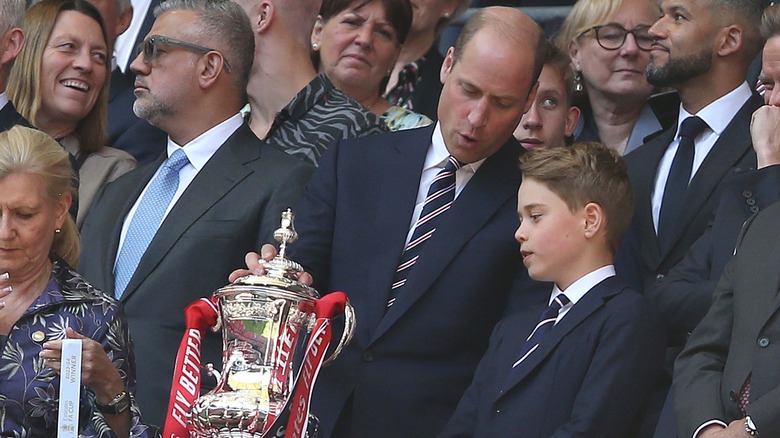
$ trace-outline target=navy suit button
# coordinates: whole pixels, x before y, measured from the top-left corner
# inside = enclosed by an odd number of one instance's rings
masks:
[[[751,206],[755,205],[756,201],[755,199],[751,198],[750,198],[746,200],[746,203]]]
[[[660,280],[664,278],[666,276],[663,274],[657,274],[655,278],[656,280]]]
[[[366,351],[362,353],[362,357],[363,361],[368,362],[373,362],[374,358],[374,357],[373,353],[369,351]]]
[[[752,192],[748,190],[744,190],[742,195],[747,198],[753,197],[752,196]]]
[[[751,214],[752,213],[756,213],[760,210],[759,209],[757,206],[754,206],[750,207]]]
[[[767,347],[770,343],[770,342],[769,338],[765,337],[763,337],[758,340],[758,345],[763,348]]]

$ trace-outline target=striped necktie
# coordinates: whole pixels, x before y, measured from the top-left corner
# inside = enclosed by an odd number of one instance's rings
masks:
[[[430,186],[419,218],[415,224],[413,234],[403,253],[392,284],[387,306],[388,308],[393,305],[400,290],[405,284],[410,271],[417,261],[424,244],[434,233],[439,219],[450,207],[454,200],[456,184],[456,172],[464,165],[450,155],[444,167],[435,177]]]
[[[564,294],[559,294],[542,313],[537,324],[525,342],[518,359],[511,367],[515,368],[519,365],[537,349],[541,341],[553,327],[558,316],[560,309],[571,302]]]
[[[118,299],[122,296],[142,257],[161,224],[164,214],[172,200],[179,184],[179,170],[189,162],[188,157],[180,147],[167,159],[160,171],[152,181],[140,202],[130,223],[115,266],[115,282],[114,295]]]

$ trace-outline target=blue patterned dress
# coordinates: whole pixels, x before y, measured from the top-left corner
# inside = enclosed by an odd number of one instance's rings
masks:
[[[58,401],[59,374],[44,365],[39,355],[45,341],[65,339],[67,327],[100,342],[118,370],[131,397],[132,437],[153,437],[159,435],[158,428],[143,424],[135,398],[135,363],[126,320],[118,302],[93,287],[62,260],[53,255],[53,267],[50,281],[45,290],[12,327],[0,354],[0,436],[25,437],[56,437]],[[82,385],[79,428],[82,437],[116,437],[96,407],[94,393]]]

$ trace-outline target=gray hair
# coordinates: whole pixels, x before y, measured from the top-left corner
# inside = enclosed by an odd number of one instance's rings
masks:
[[[3,34],[12,28],[17,27],[21,28],[26,7],[25,0],[0,0],[0,34]]]
[[[197,14],[197,26],[193,26],[193,36],[201,37],[203,45],[208,41],[215,41],[216,44],[210,43],[209,47],[216,46],[231,66],[239,89],[245,92],[253,61],[255,48],[254,37],[248,17],[242,8],[236,3],[230,0],[168,0],[163,2],[154,9],[155,18],[167,12],[179,10],[191,10]]]

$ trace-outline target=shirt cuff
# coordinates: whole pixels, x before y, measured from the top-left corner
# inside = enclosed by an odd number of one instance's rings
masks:
[[[705,428],[713,424],[717,424],[723,426],[723,428],[727,428],[729,426],[724,422],[720,420],[714,419],[706,422],[699,426],[695,431],[692,436],[692,438],[698,438],[698,434]]]

